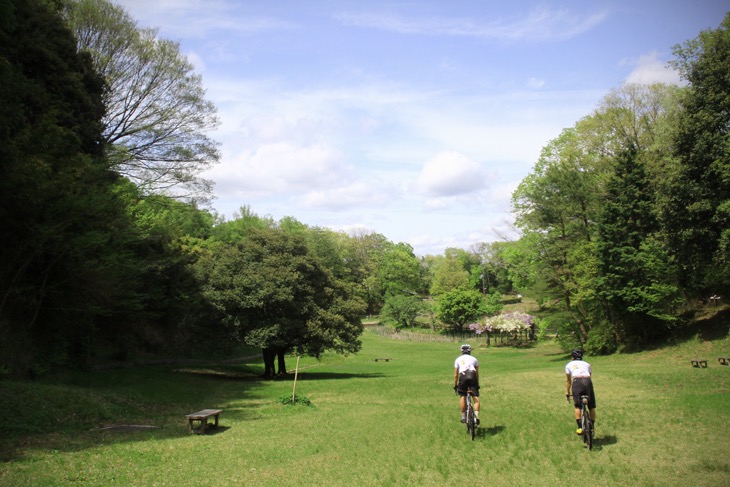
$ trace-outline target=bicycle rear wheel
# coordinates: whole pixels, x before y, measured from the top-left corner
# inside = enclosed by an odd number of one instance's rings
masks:
[[[467,414],[466,418],[467,432],[471,437],[473,441],[475,437],[476,425],[476,420],[472,402],[471,396],[467,396]]]
[[[590,419],[588,409],[584,407],[582,411],[581,419],[582,437],[583,441],[590,451],[592,448],[593,438],[592,423]]]

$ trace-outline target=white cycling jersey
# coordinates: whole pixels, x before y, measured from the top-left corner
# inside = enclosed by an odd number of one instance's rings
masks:
[[[460,374],[464,373],[468,370],[475,370],[478,366],[478,360],[474,357],[468,354],[463,354],[455,360],[455,367]]]
[[[566,365],[565,370],[566,374],[570,374],[572,379],[583,378],[590,378],[592,373],[591,365],[583,360],[573,360]]]

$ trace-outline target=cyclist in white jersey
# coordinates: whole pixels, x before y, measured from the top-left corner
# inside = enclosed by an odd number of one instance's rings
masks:
[[[575,418],[578,425],[577,435],[582,434],[580,418],[581,410],[581,395],[585,395],[589,396],[588,403],[590,413],[590,417],[595,426],[595,413],[596,403],[592,380],[592,370],[591,365],[583,360],[583,350],[577,349],[571,353],[572,360],[565,366],[566,380],[566,397],[568,397],[572,392],[575,410]]]
[[[477,359],[471,355],[472,349],[470,345],[466,344],[461,346],[461,350],[462,354],[455,360],[454,369],[454,389],[460,398],[461,423],[466,421],[465,415],[466,411],[466,400],[467,390],[471,389],[474,402],[473,405],[476,418],[476,423],[479,424],[479,412],[480,408],[479,397],[479,364]]]

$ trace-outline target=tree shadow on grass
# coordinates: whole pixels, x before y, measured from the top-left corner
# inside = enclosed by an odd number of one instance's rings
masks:
[[[15,398],[8,406],[19,411],[12,428],[6,428],[0,439],[0,463],[21,460],[34,451],[74,452],[111,444],[161,441],[190,436],[185,415],[197,410],[216,407],[224,410],[219,431],[209,430],[215,434],[222,433],[230,427],[229,421],[250,421],[258,418],[256,401],[263,400],[257,392],[263,385],[256,368],[239,367],[193,367],[189,369],[151,368],[131,368],[88,372],[65,382],[59,381],[52,383],[8,381],[0,385],[0,394]],[[242,396],[255,403],[237,404]]]
[[[380,378],[388,377],[387,375],[382,373],[348,373],[326,372],[300,372],[296,380],[331,380],[354,379],[361,378],[359,379]],[[287,374],[287,377],[293,379],[295,375],[291,374]]]
[[[262,379],[261,371],[245,370],[230,370],[210,367],[202,368],[197,368],[190,367],[186,368],[175,369],[174,372],[196,376],[200,376],[213,379],[239,381],[257,381]]]
[[[566,364],[572,360],[570,354],[562,353],[557,357],[555,358],[551,358],[547,361],[557,363],[562,363]],[[559,354],[554,354],[557,355]]]

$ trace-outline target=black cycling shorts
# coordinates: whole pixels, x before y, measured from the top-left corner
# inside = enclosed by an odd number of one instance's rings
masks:
[[[585,395],[589,396],[588,405],[590,409],[596,408],[596,404],[594,391],[592,381],[590,378],[575,378],[572,383],[572,391],[575,408],[581,408],[581,396]]]
[[[479,397],[479,383],[478,383],[476,371],[472,370],[469,370],[459,375],[457,386],[457,392],[459,396],[466,396],[468,388],[472,390],[472,395],[475,397]]]

